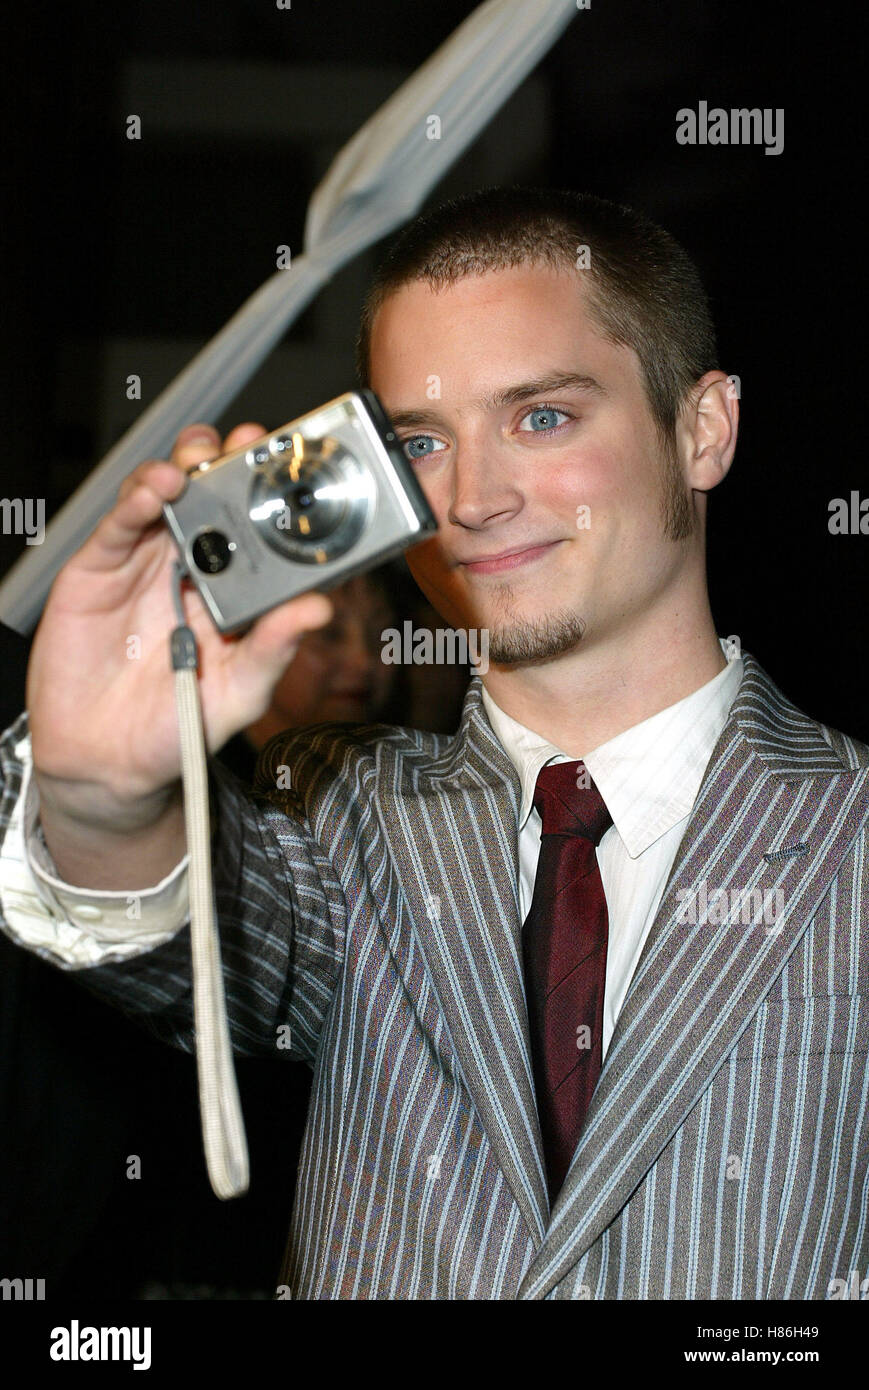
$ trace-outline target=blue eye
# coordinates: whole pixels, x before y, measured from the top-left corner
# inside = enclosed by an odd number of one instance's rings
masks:
[[[532,410],[524,417],[520,428],[525,432],[549,433],[570,417],[564,412],[552,407],[537,407]],[[563,417],[561,421],[557,420],[559,416]]]
[[[425,457],[436,451],[434,446],[439,445],[439,441],[434,440],[432,436],[422,435],[416,435],[403,441],[403,447],[408,458],[412,461]]]

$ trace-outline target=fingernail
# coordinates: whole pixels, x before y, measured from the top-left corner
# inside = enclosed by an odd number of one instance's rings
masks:
[[[213,443],[216,437],[216,431],[210,429],[206,427],[195,427],[195,426],[186,431],[182,431],[179,437],[179,443],[183,445],[202,443]]]

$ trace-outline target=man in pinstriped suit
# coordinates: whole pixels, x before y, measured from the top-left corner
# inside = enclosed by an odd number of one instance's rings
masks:
[[[727,472],[736,444],[737,402],[717,359],[706,303],[693,266],[668,236],[632,213],[592,199],[530,190],[496,190],[446,206],[411,226],[386,261],[363,312],[359,370],[385,402],[441,526],[409,559],[421,587],[449,623],[487,633],[490,669],[472,681],[456,736],[338,725],[278,736],[263,753],[254,797],[213,762],[216,885],[229,1015],[237,1051],[267,1052],[285,1030],[315,1076],[282,1285],[297,1298],[829,1298],[854,1271],[869,1276],[869,1062],[865,1005],[867,747],[803,716],[737,642],[717,639],[705,589],[705,496]],[[168,539],[154,526],[162,499],[179,491],[180,469],[218,452],[215,434],[181,435],[170,466],[142,465],[106,520],[58,580],[34,646],[26,714],[3,736],[3,914],[6,931],[189,1050],[191,1040],[185,859],[176,863],[180,818],[168,674],[123,671],[123,633],[168,631]],[[541,835],[533,787],[546,763],[583,759],[613,818],[596,851],[610,920],[600,1075],[564,1184],[550,1203],[531,1064],[520,935],[531,899]],[[253,717],[301,631],[327,620],[328,604],[312,596],[277,609],[229,651],[190,600],[203,651],[203,702],[212,750]],[[76,690],[57,689],[65,652],[90,653]],[[142,905],[135,924],[124,911],[131,892]],[[261,431],[242,425],[231,445]]]

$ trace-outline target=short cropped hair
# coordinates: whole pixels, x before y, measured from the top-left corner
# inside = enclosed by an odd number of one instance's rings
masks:
[[[571,191],[513,186],[488,188],[447,202],[416,218],[396,239],[379,267],[364,300],[356,346],[356,368],[361,386],[370,385],[370,343],[373,321],[384,300],[407,283],[424,279],[436,290],[468,276],[530,264],[573,270],[584,277],[587,310],[609,341],[634,348],[640,362],[651,413],[663,443],[672,448],[677,417],[698,379],[717,366],[717,344],[707,296],[695,264],[673,236],[633,209],[590,195]]]

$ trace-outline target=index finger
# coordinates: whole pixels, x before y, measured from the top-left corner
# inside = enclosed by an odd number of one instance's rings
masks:
[[[189,471],[202,463],[211,461],[257,440],[267,433],[263,425],[253,422],[246,422],[233,428],[222,442],[219,433],[214,427],[204,423],[192,424],[181,431],[177,437],[170,456],[173,463]]]
[[[170,454],[171,463],[188,471],[202,463],[218,457],[221,452],[221,442],[219,433],[214,427],[205,423],[196,423],[184,428],[177,436]]]
[[[115,569],[129,558],[144,534],[161,520],[163,504],[176,499],[186,484],[177,465],[158,460],[141,465],[124,483],[114,506],[100,521],[94,531],[74,558],[82,568],[95,571]]]

